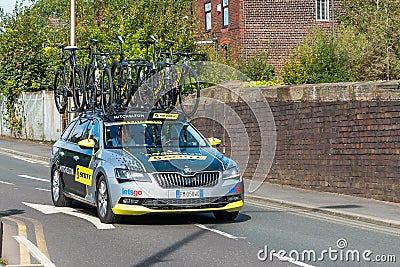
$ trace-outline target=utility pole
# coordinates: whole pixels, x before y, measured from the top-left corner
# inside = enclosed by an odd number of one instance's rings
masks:
[[[75,19],[75,0],[71,0],[70,9],[70,44],[71,46],[75,46],[76,41],[75,40],[75,24],[76,26]]]
[[[334,0],[332,0],[331,5],[332,5],[331,9],[332,7],[332,38],[334,41],[335,33],[335,18],[334,9],[335,5],[334,4]]]

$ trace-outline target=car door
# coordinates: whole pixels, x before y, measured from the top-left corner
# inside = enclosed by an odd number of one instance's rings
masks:
[[[82,147],[78,145],[76,150],[74,151],[73,162],[75,165],[75,172],[74,183],[73,188],[78,196],[86,197],[87,191],[87,186],[92,186],[93,180],[93,166],[90,166],[92,159],[94,154],[98,148],[99,140],[99,122],[95,119],[91,119],[82,134],[80,138],[82,140],[89,139],[93,139],[95,142],[95,148]]]
[[[76,174],[76,169],[78,165],[84,164],[85,159],[86,157],[80,154],[85,154],[82,148],[79,147],[78,142],[84,139],[84,138],[87,133],[87,129],[91,121],[91,120],[84,118],[78,119],[74,128],[66,140],[65,145],[62,149],[62,156],[60,160],[60,168],[64,170],[63,173],[63,178],[65,186],[64,188],[66,191],[79,196],[84,196],[82,192],[86,192],[86,184],[75,182]]]

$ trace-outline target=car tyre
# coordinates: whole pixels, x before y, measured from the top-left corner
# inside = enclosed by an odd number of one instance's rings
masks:
[[[72,199],[65,196],[62,189],[63,185],[60,172],[55,166],[52,170],[51,175],[51,186],[52,200],[54,205],[58,207],[63,207],[70,206],[72,202]]]
[[[239,213],[239,211],[231,212],[225,212],[219,211],[217,212],[213,212],[214,216],[217,220],[226,221],[231,221],[235,220]]]
[[[111,200],[109,195],[108,186],[104,175],[101,175],[99,179],[97,184],[96,197],[96,203],[98,216],[101,222],[109,224],[117,222],[117,218],[118,218],[113,212],[111,208]]]

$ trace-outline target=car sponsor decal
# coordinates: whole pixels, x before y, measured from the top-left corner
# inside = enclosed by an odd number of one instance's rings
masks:
[[[180,114],[176,114],[160,113],[154,113],[153,116],[153,118],[164,119],[178,119],[179,115]]]
[[[136,197],[137,196],[141,196],[143,194],[142,190],[135,190],[122,188],[122,190],[121,194],[124,196],[132,196]]]
[[[69,174],[70,175],[74,175],[74,170],[72,168],[61,165],[59,167],[59,171],[63,173]]]
[[[90,186],[92,185],[92,181],[93,171],[92,169],[78,165],[77,164],[76,169],[75,181],[86,185]]]
[[[187,159],[196,160],[204,160],[208,157],[206,156],[188,155],[167,155],[163,156],[151,156],[149,159],[149,161],[154,161],[171,160]]]
[[[106,126],[122,125],[139,124],[158,124],[160,125],[164,123],[160,120],[137,120],[135,121],[130,121],[112,122],[106,122],[105,125]]]

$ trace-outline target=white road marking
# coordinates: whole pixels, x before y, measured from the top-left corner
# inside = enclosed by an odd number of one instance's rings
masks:
[[[23,236],[13,236],[14,239],[19,243],[24,245],[29,251],[34,258],[35,258],[46,267],[55,267],[55,264],[50,261],[36,246],[25,237]]]
[[[27,158],[19,156],[11,156],[16,159],[17,159],[30,163],[34,163],[34,164],[38,163],[37,161]]]
[[[114,229],[115,227],[111,224],[104,224],[100,222],[99,218],[89,215],[81,213],[77,210],[73,208],[67,207],[57,207],[49,205],[36,204],[30,203],[22,202],[23,204],[39,211],[47,215],[48,214],[62,213],[80,218],[88,221],[94,225],[97,229]]]
[[[48,189],[38,188],[34,188],[37,190],[49,192],[50,192],[52,191]]]
[[[2,181],[0,181],[0,183],[10,185],[15,185],[13,183]]]
[[[237,237],[225,232],[215,229],[209,228],[202,224],[195,224],[195,226],[199,227],[199,228],[213,232],[228,238],[237,240],[238,239],[244,239],[247,237]]]
[[[298,261],[292,258],[285,256],[280,256],[279,254],[275,253],[272,254],[272,255],[277,258],[281,261],[288,262],[292,263],[298,266],[307,267],[315,267],[315,266],[307,264],[303,262]]]
[[[39,178],[27,175],[18,175],[19,177],[26,178],[28,179],[41,181],[46,182],[51,182],[47,179]]]

